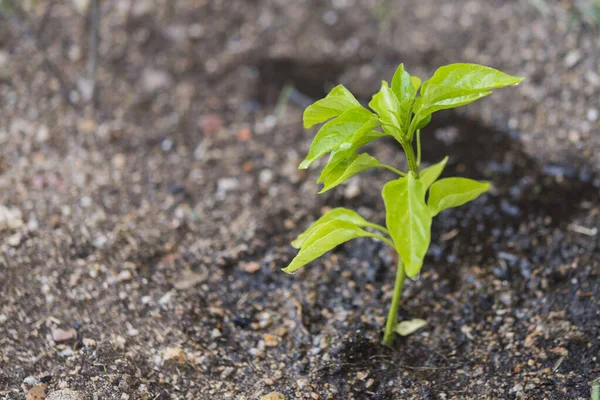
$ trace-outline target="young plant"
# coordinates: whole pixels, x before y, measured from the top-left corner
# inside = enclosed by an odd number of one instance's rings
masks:
[[[362,106],[343,85],[337,86],[324,98],[307,107],[303,116],[305,128],[328,121],[320,128],[299,168],[306,169],[316,160],[330,152],[329,159],[318,180],[325,185],[320,193],[330,190],[360,172],[370,168],[381,167],[392,171],[400,177],[385,184],[382,193],[386,211],[386,227],[369,222],[355,212],[344,208],[336,208],[328,212],[315,222],[291,244],[300,251],[283,271],[291,273],[343,243],[355,238],[368,237],[378,239],[392,247],[399,255],[393,298],[386,325],[383,342],[388,346],[392,343],[403,284],[406,276],[417,279],[430,243],[430,230],[433,217],[445,209],[459,206],[473,200],[488,190],[490,184],[464,178],[450,178],[438,179],[446,164],[448,157],[425,169],[420,169],[421,155],[420,130],[429,123],[434,112],[465,105],[491,94],[492,89],[518,84],[523,78],[513,77],[495,69],[475,64],[458,63],[440,67],[429,80],[422,83],[420,78],[410,75],[401,63],[395,73],[390,86],[384,80],[379,92],[372,97],[369,106],[373,111]],[[356,152],[363,146],[372,141],[389,135],[398,141],[406,156],[408,171],[404,172],[383,163],[365,152]]]

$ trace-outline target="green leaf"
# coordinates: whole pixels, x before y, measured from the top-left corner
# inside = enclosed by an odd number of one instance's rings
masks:
[[[331,118],[339,116],[345,111],[352,108],[361,106],[360,104],[355,98],[350,91],[346,89],[343,85],[338,85],[330,91],[330,93],[323,99],[319,100],[306,108],[303,115],[304,127],[309,128],[314,125],[325,121]]]
[[[442,172],[448,160],[447,155],[443,160],[424,169],[419,173],[419,179],[423,183],[426,190],[436,181]]]
[[[404,264],[407,275],[412,278],[418,274],[422,266],[424,257],[429,246],[430,241],[431,215],[425,203],[425,194],[426,190],[423,183],[415,178],[410,172],[407,176],[387,183],[384,187],[382,192],[386,210],[386,223],[398,251]]]
[[[400,64],[393,77],[391,88],[398,98],[400,110],[398,112],[399,121],[402,131],[407,131],[409,124],[413,106],[416,97],[417,91],[421,84],[421,79],[415,76],[411,76],[408,72],[404,70],[404,65]]]
[[[430,113],[444,109],[453,108],[468,104],[492,93],[491,91],[472,91],[464,89],[458,89],[451,87],[436,85],[429,85],[427,94],[423,98],[423,105],[420,107]]]
[[[374,157],[366,153],[359,154],[361,155],[354,154],[339,164],[323,178],[324,182],[324,187],[319,193],[325,192],[344,182],[351,177],[367,169],[380,166],[380,162]]]
[[[364,134],[370,132],[373,128],[378,126],[378,121],[374,114],[362,107],[355,107],[346,111],[338,117],[330,121],[323,125],[315,137],[311,145],[308,155],[302,162],[299,167],[301,169],[306,169],[316,160],[328,152],[338,149],[340,145],[354,137],[360,138]]]
[[[480,182],[465,178],[444,178],[432,184],[429,194],[428,206],[433,216],[446,209],[459,206],[475,199],[489,189],[490,184],[486,182]]]
[[[344,221],[360,227],[376,227],[367,221],[355,211],[341,207],[329,211],[322,216],[309,227],[306,231],[301,234],[291,243],[294,248],[300,249],[311,235],[321,226],[331,221]]]
[[[392,90],[396,95],[399,101],[402,102],[407,99],[415,97],[417,88],[420,84],[420,79],[416,77],[412,77],[409,73],[405,71],[403,64],[400,64],[395,73],[392,80],[391,87]]]
[[[351,138],[349,142],[342,143],[339,147],[340,150],[333,150],[327,164],[322,171],[317,183],[321,183],[325,178],[325,176],[329,175],[332,171],[338,167],[338,165],[346,160],[355,156],[355,150],[376,139],[387,136],[385,133],[372,130],[357,138],[357,142],[352,142],[355,138]]]
[[[408,336],[425,326],[428,323],[425,320],[416,318],[411,320],[402,321],[396,325],[395,332],[402,336]]]
[[[495,69],[476,64],[459,63],[440,67],[429,80],[423,83],[421,89],[422,100],[414,105],[415,121],[412,123],[416,126],[423,126],[424,120],[432,113],[440,110],[453,108],[468,104],[490,94],[492,89],[518,84],[524,78],[511,76]]]
[[[472,92],[479,91],[487,91],[498,88],[515,85],[522,81],[524,78],[509,75],[496,69],[476,64],[459,63],[439,67],[434,74],[424,85],[422,89],[423,95],[426,99],[431,85],[437,85],[459,89],[468,90]]]
[[[406,122],[400,117],[401,113],[401,109],[399,99],[391,88],[389,88],[387,82],[383,81],[380,91],[372,97],[372,99],[369,103],[369,107],[374,110],[378,114],[383,126],[384,130],[393,136],[398,136],[402,132],[406,130]]]
[[[416,124],[415,129],[415,130],[419,130],[422,129],[429,124],[432,118],[431,114],[427,114],[424,118],[421,118],[419,122]]]
[[[296,256],[287,267],[283,269],[284,272],[291,273],[336,247],[341,244],[355,238],[364,237],[377,237],[377,235],[372,234],[358,227],[354,224],[350,222],[339,220],[332,220],[321,225],[316,229],[312,233],[304,243]]]

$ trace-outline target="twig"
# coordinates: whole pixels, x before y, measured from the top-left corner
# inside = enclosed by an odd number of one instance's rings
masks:
[[[100,14],[97,0],[91,0],[89,13],[90,21],[90,28],[89,45],[90,47],[88,61],[88,74],[89,94],[88,92],[89,98],[87,99],[90,103],[95,104],[96,96],[96,80],[97,68],[98,50],[99,24]]]

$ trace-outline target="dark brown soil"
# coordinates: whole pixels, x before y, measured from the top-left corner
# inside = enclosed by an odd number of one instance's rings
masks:
[[[276,390],[291,399],[590,399],[590,381],[600,376],[600,183],[598,121],[598,30],[585,19],[566,26],[564,3],[550,4],[544,16],[526,2],[336,1],[160,1],[103,1],[96,103],[93,107],[82,100],[88,50],[88,25],[69,2],[56,1],[45,18],[46,2],[25,10],[28,19],[10,12],[0,18],[0,204],[0,398],[22,399],[34,384],[45,384],[47,394],[67,387],[90,399],[257,399]],[[318,168],[297,170],[315,132],[302,130],[301,113],[305,105],[325,94],[334,83],[344,82],[364,101],[401,61],[412,73],[426,77],[440,64],[460,60],[485,63],[528,77],[521,87],[506,90],[458,113],[440,113],[423,133],[425,163],[451,156],[445,174],[491,180],[494,189],[473,204],[442,213],[433,225],[433,242],[420,279],[407,283],[398,319],[423,318],[429,324],[409,337],[398,337],[391,349],[379,344],[392,293],[394,254],[375,240],[354,240],[291,276],[280,271],[295,254],[288,242],[328,207],[346,206],[377,222],[385,220],[380,190],[391,174],[369,170],[345,186],[317,197]],[[393,141],[383,140],[371,145],[371,153],[395,165],[404,165],[400,150]],[[57,339],[58,328],[77,332],[64,342]],[[43,57],[62,70],[62,84]]]

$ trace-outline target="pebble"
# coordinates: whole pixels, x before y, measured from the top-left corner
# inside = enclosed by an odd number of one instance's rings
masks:
[[[212,339],[216,339],[222,337],[222,334],[219,329],[215,328],[211,331],[211,337]]]
[[[214,135],[220,132],[224,128],[224,124],[223,120],[219,115],[215,114],[205,114],[199,118],[198,123],[200,128],[205,135]]]
[[[159,91],[168,87],[172,84],[172,78],[166,71],[149,68],[143,71],[141,80],[143,90],[148,93],[154,93]]]
[[[249,141],[252,137],[252,132],[250,128],[248,127],[243,127],[238,130],[238,131],[236,135],[236,139],[240,142],[245,142]]]
[[[361,192],[360,186],[358,180],[359,179],[351,179],[346,187],[344,191],[344,197],[347,199],[353,199],[359,196]]]
[[[565,67],[570,68],[571,68],[577,65],[582,58],[583,54],[580,50],[576,49],[574,50],[569,51],[565,57],[564,62]]]
[[[259,176],[259,181],[261,185],[266,186],[270,185],[272,183],[273,179],[273,172],[269,169],[264,169],[260,171]]]
[[[10,208],[0,205],[0,231],[7,230],[14,230],[23,227],[23,221],[22,214],[20,210],[16,208]]]
[[[260,270],[260,264],[254,261],[252,261],[243,264],[243,270],[248,273],[254,273]]]
[[[217,187],[216,191],[215,196],[217,200],[224,200],[229,192],[234,191],[239,185],[239,180],[236,178],[222,178],[217,181]]]
[[[278,338],[275,336],[270,334],[266,334],[263,336],[264,344],[267,347],[276,347],[279,343]]]
[[[183,351],[180,347],[171,347],[164,350],[163,359],[165,363],[176,364],[183,364],[187,361],[187,357]]]
[[[286,396],[279,392],[272,392],[264,396],[262,396],[260,400],[287,400]]]
[[[47,396],[46,400],[82,400],[84,399],[82,395],[78,392],[68,389],[62,389],[64,390],[59,390],[51,393]]]
[[[65,357],[70,357],[74,355],[74,351],[71,347],[67,347],[59,353]]]
[[[93,339],[88,338],[84,338],[83,337],[82,342],[85,347],[95,347],[97,346],[97,342]]]
[[[45,392],[45,385],[39,385],[30,389],[27,393],[26,400],[42,400],[46,399]]]
[[[70,328],[66,330],[61,329],[59,328],[55,328],[57,329],[53,329],[51,333],[53,341],[58,342],[68,341],[77,337],[77,332],[74,328]]]
[[[599,112],[598,110],[594,108],[591,108],[587,110],[587,119],[591,122],[595,122],[598,120],[599,116]]]

